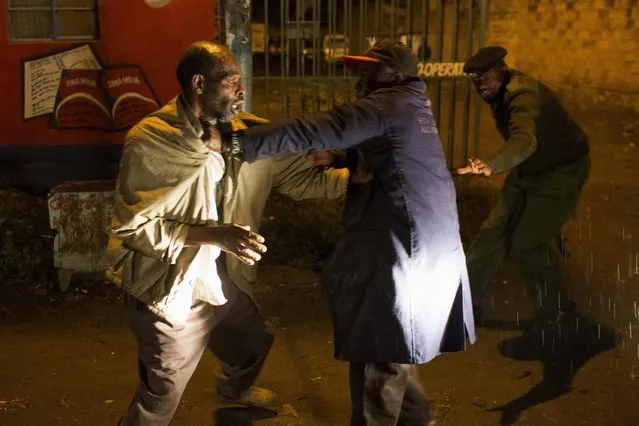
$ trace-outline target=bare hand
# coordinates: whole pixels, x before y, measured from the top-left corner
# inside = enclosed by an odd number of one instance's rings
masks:
[[[216,239],[215,244],[224,251],[237,257],[239,260],[248,265],[253,265],[261,259],[261,254],[266,252],[267,248],[264,244],[265,239],[260,235],[250,230],[250,226],[246,226],[233,224],[224,224],[211,229],[215,229]]]
[[[459,175],[471,174],[489,176],[491,176],[493,171],[489,163],[477,158],[469,158],[467,167],[458,168],[455,173]]]
[[[335,161],[335,157],[333,151],[317,151],[310,153],[316,166],[327,166],[331,165]]]
[[[223,152],[223,145],[222,138],[221,134],[217,128],[210,123],[205,121],[201,120],[204,132],[201,138],[205,146],[214,152]]]

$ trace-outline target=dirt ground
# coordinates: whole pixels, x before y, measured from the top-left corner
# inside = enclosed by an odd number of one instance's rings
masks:
[[[478,331],[478,342],[463,353],[443,355],[421,368],[423,383],[433,399],[440,424],[453,426],[509,424],[548,425],[639,425],[639,321],[638,317],[639,289],[639,177],[635,159],[639,143],[639,117],[624,113],[583,111],[574,113],[592,137],[593,173],[583,198],[578,219],[568,223],[565,229],[570,256],[565,258],[570,288],[582,314],[561,336],[544,335],[525,324],[535,300],[510,266],[500,276],[484,304],[488,320]],[[0,425],[114,425],[131,399],[137,382],[135,346],[117,292],[105,285],[85,284],[64,295],[8,294],[0,299]],[[258,383],[278,391],[280,402],[290,406],[282,415],[268,418],[271,414],[217,406],[213,378],[216,361],[207,353],[188,386],[174,420],[174,425],[243,424],[268,425],[348,425],[349,401],[346,365],[332,359],[332,329],[318,274],[312,271],[281,267],[262,267],[256,292],[266,315],[275,326],[277,340]],[[482,126],[482,151],[490,151],[499,140],[488,118]],[[498,186],[498,177],[489,182]]]

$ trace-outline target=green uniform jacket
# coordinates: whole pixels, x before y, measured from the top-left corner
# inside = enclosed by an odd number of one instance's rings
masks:
[[[577,162],[586,156],[589,150],[587,136],[560,103],[556,93],[542,83],[516,70],[510,70],[509,78],[497,102],[491,104],[492,113],[499,131],[505,139],[505,146],[487,162],[492,166],[494,174],[515,168],[522,174],[536,173]]]

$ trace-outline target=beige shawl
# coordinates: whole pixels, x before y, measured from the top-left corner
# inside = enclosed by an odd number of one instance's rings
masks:
[[[202,128],[184,98],[178,97],[153,114],[144,119],[129,132],[126,139],[116,186],[114,215],[111,234],[107,250],[108,264],[107,276],[133,296],[165,315],[183,321],[194,297],[216,305],[226,303],[221,283],[216,270],[215,260],[221,251],[215,246],[184,246],[189,225],[213,225],[217,224],[216,191],[225,171],[225,160],[220,154],[211,152],[201,141]]]

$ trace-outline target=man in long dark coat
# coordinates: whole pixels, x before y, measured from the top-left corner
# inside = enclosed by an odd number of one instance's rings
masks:
[[[240,155],[248,162],[285,153],[351,148],[352,167],[357,161],[365,161],[373,176],[372,180],[348,187],[344,216],[345,232],[325,270],[324,279],[334,326],[336,358],[349,362],[352,404],[352,425],[429,424],[430,404],[420,384],[415,364],[426,363],[442,352],[465,350],[466,332],[471,342],[475,340],[472,305],[463,249],[460,238],[454,185],[448,169],[423,82],[417,76],[417,59],[407,47],[396,41],[382,40],[367,51],[365,56],[345,58],[346,65],[362,74],[357,86],[358,100],[328,111],[263,125],[221,136],[213,130],[210,145]]]

